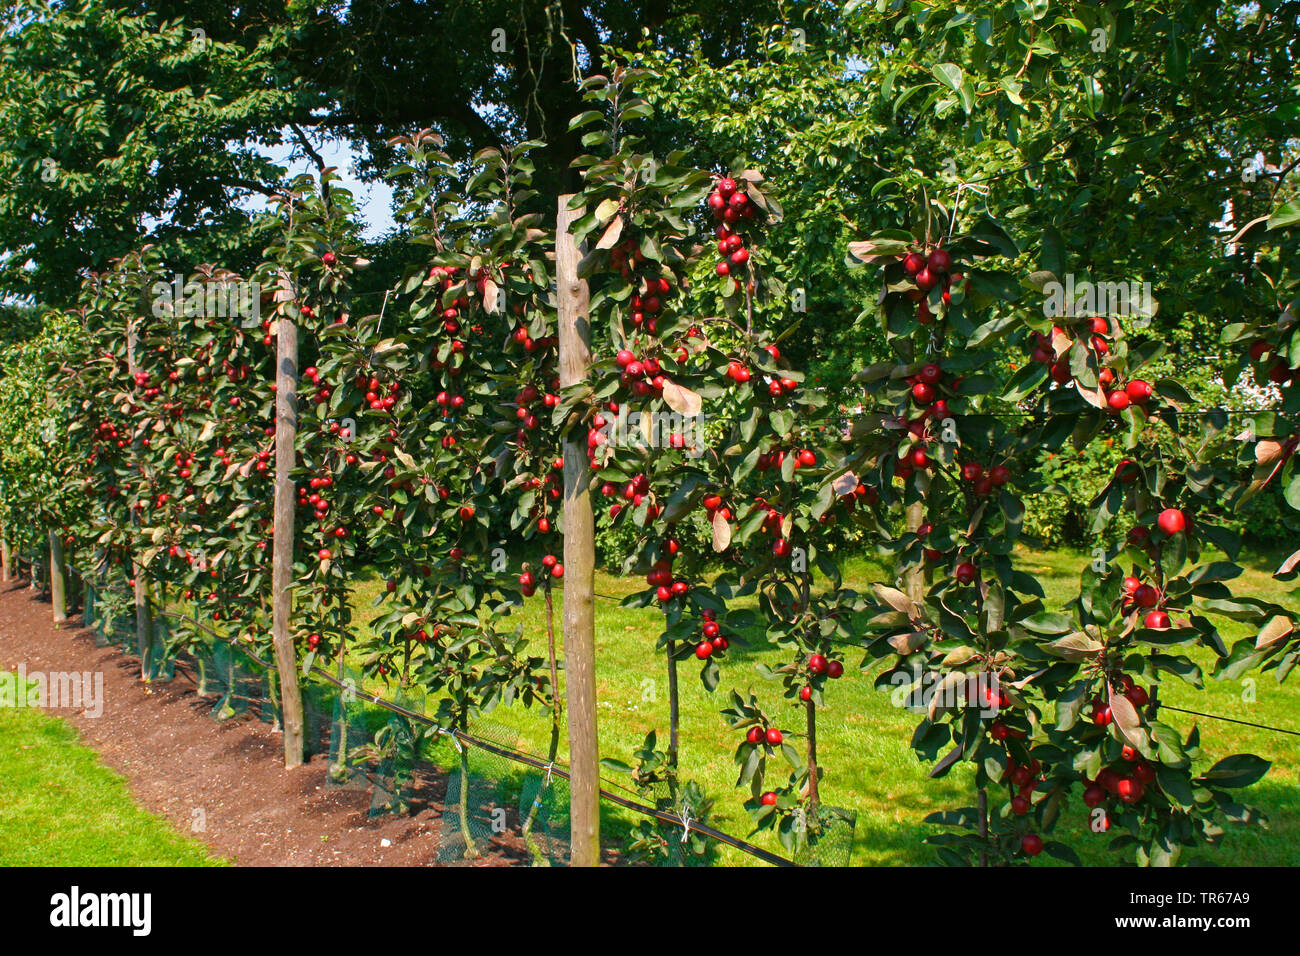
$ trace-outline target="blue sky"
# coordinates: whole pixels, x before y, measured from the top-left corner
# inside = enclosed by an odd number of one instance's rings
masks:
[[[324,139],[312,136],[313,144],[327,163],[338,168],[342,186],[352,192],[357,201],[358,210],[366,223],[365,238],[372,239],[380,237],[395,225],[392,213],[392,191],[385,182],[364,184],[355,176],[353,164],[357,155],[346,142],[336,139]],[[315,175],[317,171],[314,161],[302,155],[298,148],[298,158],[291,158],[295,146],[290,139],[282,146],[265,148],[263,152],[273,161],[289,170],[289,177],[304,173]],[[266,203],[263,197],[253,196],[244,205],[246,209],[263,209]]]

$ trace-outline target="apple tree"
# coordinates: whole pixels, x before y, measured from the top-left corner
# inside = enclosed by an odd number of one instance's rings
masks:
[[[929,817],[953,830],[931,838],[945,863],[1019,863],[1043,852],[1078,863],[1069,838],[1115,830],[1111,846],[1131,849],[1140,865],[1177,864],[1186,849],[1218,840],[1223,820],[1254,821],[1255,813],[1232,800],[1229,790],[1258,780],[1269,764],[1250,755],[1231,755],[1203,775],[1192,770],[1201,748],[1198,730],[1184,734],[1159,710],[1158,685],[1170,679],[1201,686],[1201,669],[1178,649],[1196,644],[1226,653],[1210,615],[1225,610],[1229,581],[1241,568],[1224,560],[1198,564],[1205,548],[1237,549],[1228,532],[1194,516],[1209,510],[1232,475],[1213,467],[1212,446],[1224,436],[1213,419],[1189,423],[1186,392],[1173,380],[1146,381],[1139,376],[1162,346],[1140,335],[1141,322],[1116,315],[1047,317],[1036,293],[1051,276],[1034,275],[1022,285],[1010,279],[1020,248],[995,222],[984,218],[963,233],[935,234],[929,227],[879,234],[851,249],[853,256],[882,268],[881,324],[898,358],[863,371],[870,408],[849,460],[855,478],[876,488],[873,517],[884,534],[905,506],[919,503],[925,520],[891,540],[903,568],[927,575],[919,594],[881,585],[872,656],[888,664],[877,684],[892,685],[923,714],[912,745],[940,776],[962,762],[971,763],[978,804]],[[1121,546],[1098,549],[1081,574],[1079,594],[1060,608],[1049,607],[1039,581],[1016,565],[1025,494],[1049,490],[1028,463],[1036,449],[1083,445],[1107,437],[1124,444],[1128,456],[1092,505],[1096,533],[1121,519],[1130,526]],[[1076,786],[1089,813],[1082,828],[1064,812]],[[1150,436],[1163,429],[1171,435],[1180,454],[1168,456]],[[1024,365],[1010,350],[1030,352]]]

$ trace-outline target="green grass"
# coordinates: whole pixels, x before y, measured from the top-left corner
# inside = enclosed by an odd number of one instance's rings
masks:
[[[97,754],[80,743],[74,729],[66,721],[32,709],[1,708],[0,717],[0,866],[184,866],[219,865],[203,845],[176,832],[169,822],[138,807],[122,777],[101,763]]]
[[[853,859],[854,864],[927,864],[935,857],[920,841],[935,829],[922,822],[929,812],[970,802],[969,769],[933,781],[907,745],[918,717],[891,705],[888,693],[872,690],[872,678],[882,665],[870,663],[866,674],[855,671],[862,654],[846,654],[846,678],[833,686],[818,721],[819,755],[825,774],[821,792],[824,802],[855,811],[857,820]],[[744,695],[750,687],[787,727],[801,728],[802,719],[755,670],[755,663],[779,661],[779,651],[760,642],[743,649],[734,644],[723,663],[721,684],[712,696],[703,689],[693,661],[679,665],[681,692],[681,762],[683,777],[698,780],[715,800],[712,824],[742,837],[751,829],[742,804],[748,793],[734,788],[737,770],[732,758],[737,741],[718,713],[734,687]],[[657,609],[621,609],[615,600],[598,598],[596,620],[599,729],[602,755],[627,762],[648,731],[657,728],[663,741],[667,729],[666,665],[654,646],[662,618]],[[1300,738],[1212,720],[1200,720],[1205,766],[1231,753],[1254,752],[1274,762],[1269,774],[1244,796],[1268,817],[1271,828],[1234,830],[1213,858],[1223,865],[1293,865],[1300,861]],[[1161,700],[1169,705],[1275,726],[1300,729],[1300,678],[1279,686],[1271,675],[1255,675],[1255,701],[1245,701],[1242,682],[1222,683],[1206,678],[1204,691],[1170,680],[1161,685]],[[1078,571],[1091,558],[1065,551],[1021,553],[1024,568],[1041,578],[1050,607],[1060,607],[1077,587]],[[544,714],[515,708],[494,710],[485,721],[513,736],[515,745],[538,756],[545,753],[550,721]],[[1083,808],[1077,799],[1056,833],[1078,848],[1086,863],[1130,862],[1106,849],[1109,838],[1088,832]],[[1279,587],[1268,575],[1269,561],[1261,558],[1235,584],[1238,592],[1279,599]],[[545,610],[539,596],[510,618],[521,621],[536,653],[545,654]],[[640,588],[639,579],[624,579],[601,573],[596,580],[597,593],[618,599]],[[355,604],[363,621],[378,613],[370,608],[382,585],[377,579],[359,585]],[[880,567],[860,559],[846,569],[849,580],[858,587],[883,577]],[[605,807],[605,823],[613,835],[626,828],[628,816],[618,808]],[[1218,623],[1228,644],[1248,633],[1245,626],[1224,619]],[[1161,718],[1186,732],[1197,718],[1166,711]],[[751,858],[722,846],[718,863],[751,863]],[[1191,653],[1208,676],[1213,664],[1213,652],[1196,650]],[[781,853],[776,838],[760,833],[753,841]],[[627,784],[606,770],[605,777]]]

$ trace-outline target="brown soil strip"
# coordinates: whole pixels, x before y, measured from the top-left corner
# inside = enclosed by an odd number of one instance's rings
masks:
[[[79,617],[61,630],[51,624],[50,607],[23,584],[4,584],[0,590],[0,666],[12,671],[24,662],[28,672],[102,672],[104,684],[102,716],[67,710],[53,711],[77,728],[83,742],[101,755],[103,762],[125,776],[138,803],[171,821],[183,833],[191,833],[199,809],[206,829],[193,835],[210,846],[215,854],[242,865],[357,866],[438,865],[440,845],[456,841],[455,812],[443,814],[448,777],[427,768],[416,777],[410,816],[369,818],[369,789],[332,787],[327,784],[327,757],[317,756],[297,771],[283,769],[282,736],[261,720],[245,717],[219,722],[210,717],[213,701],[196,696],[193,683],[180,673],[169,684],[141,684],[136,663],[112,647],[96,648],[92,632],[81,628]],[[510,813],[506,833],[481,846],[483,857],[457,865],[499,866],[525,864],[528,859],[518,835],[517,813]]]

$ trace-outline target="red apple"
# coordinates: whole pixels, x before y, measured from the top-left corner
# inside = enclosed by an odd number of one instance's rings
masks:
[[[944,273],[950,268],[952,261],[950,254],[945,250],[941,248],[937,248],[929,253],[926,264],[930,271],[936,273]]]
[[[1161,512],[1157,521],[1159,528],[1167,535],[1171,536],[1184,530],[1186,526],[1186,520],[1184,515],[1179,509],[1168,508]]]
[[[1153,389],[1150,383],[1140,379],[1134,379],[1125,386],[1125,390],[1128,396],[1133,403],[1141,405],[1145,404],[1153,395]]]
[[[1168,629],[1171,625],[1171,621],[1169,616],[1165,611],[1155,610],[1147,614],[1144,620],[1145,627],[1156,630]]]
[[[1144,788],[1141,782],[1131,777],[1126,777],[1119,780],[1116,787],[1117,794],[1125,803],[1132,804],[1138,802],[1144,794]]]

